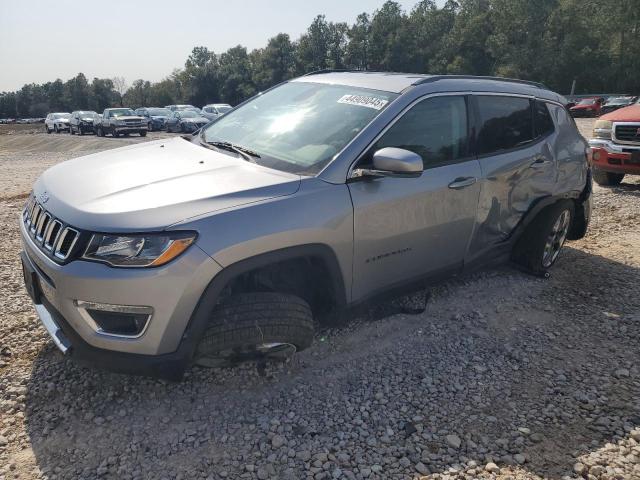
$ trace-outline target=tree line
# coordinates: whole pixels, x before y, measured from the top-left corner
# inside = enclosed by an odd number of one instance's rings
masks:
[[[18,91],[0,93],[0,117],[40,117],[49,112],[84,109],[100,111],[110,106],[162,106],[175,103],[186,103],[201,106],[207,103],[224,102],[233,105],[284,80],[312,71],[327,69],[375,70],[443,74],[493,75],[540,81],[560,93],[568,93],[575,79],[577,93],[600,92],[640,93],[640,0],[449,0],[440,8],[431,0],[421,0],[407,13],[397,2],[389,1],[373,12],[360,14],[354,24],[328,21],[324,15],[318,15],[301,37],[293,41],[287,33],[281,33],[269,39],[265,47],[249,51],[241,44],[218,54],[202,46],[194,48],[183,66],[158,83],[139,79],[128,85],[122,77],[87,79],[83,73],[65,82],[59,79],[42,84],[26,84]]]

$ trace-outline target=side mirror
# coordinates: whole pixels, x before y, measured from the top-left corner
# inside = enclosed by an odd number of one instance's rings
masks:
[[[404,149],[392,147],[385,147],[375,152],[372,159],[373,169],[355,169],[352,174],[352,178],[365,177],[396,177],[413,178],[420,177],[423,171],[423,161],[421,156],[411,151]]]

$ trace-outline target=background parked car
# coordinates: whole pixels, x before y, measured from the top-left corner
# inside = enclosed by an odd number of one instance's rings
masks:
[[[180,111],[174,111],[167,121],[167,132],[175,132],[190,133],[195,131],[211,121],[199,113],[191,110],[182,110]]]
[[[621,96],[617,97],[612,97],[608,98],[602,106],[600,113],[602,115],[630,105],[634,103],[637,97],[631,96]]]
[[[57,134],[64,130],[69,130],[69,121],[71,114],[64,112],[57,113],[52,113],[48,114],[45,120],[45,128],[47,133],[50,134],[54,130]]]
[[[104,110],[103,114],[96,126],[96,132],[98,136],[104,136],[110,133],[113,137],[117,137],[121,134],[128,135],[131,133],[137,133],[143,137],[147,135],[147,123],[145,118],[136,114],[131,108],[110,108]]]
[[[201,109],[203,115],[210,120],[213,120],[224,114],[233,108],[228,104],[208,104]]]
[[[69,121],[69,131],[72,135],[77,132],[81,135],[84,135],[84,133],[94,133],[94,122],[98,116],[97,112],[93,111],[75,111],[71,113]]]
[[[602,97],[593,97],[589,98],[584,98],[577,102],[574,106],[570,108],[571,115],[575,117],[587,116],[588,117],[595,117],[600,115],[600,112],[605,99]]]
[[[163,130],[165,128],[167,120],[171,114],[171,112],[168,108],[150,107],[144,107],[136,109],[135,113],[147,119],[147,125],[149,131]]]

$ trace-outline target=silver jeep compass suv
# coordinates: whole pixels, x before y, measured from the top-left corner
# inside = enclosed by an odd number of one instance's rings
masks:
[[[589,221],[591,183],[586,144],[565,108],[563,98],[538,84],[508,79],[380,73],[318,72],[281,84],[252,98],[188,138],[162,139],[79,158],[51,167],[37,181],[21,218],[25,283],[41,320],[61,351],[114,370],[179,379],[188,364],[217,365],[309,347],[316,324],[341,310],[377,297],[383,291],[428,282],[481,265],[510,260],[534,274],[544,274],[554,264],[565,240],[583,237]]]

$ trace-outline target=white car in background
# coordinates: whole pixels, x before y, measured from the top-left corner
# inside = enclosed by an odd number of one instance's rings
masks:
[[[69,123],[71,114],[62,112],[63,113],[52,113],[48,114],[45,120],[45,128],[47,133],[50,134],[54,130],[57,134],[64,130],[69,132]]]
[[[223,115],[233,108],[228,104],[209,104],[204,106],[201,111],[204,116],[210,120],[213,120]]]

